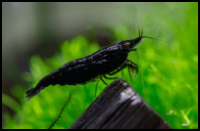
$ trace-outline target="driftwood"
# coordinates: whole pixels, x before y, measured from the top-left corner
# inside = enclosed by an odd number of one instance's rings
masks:
[[[108,128],[115,129],[133,129],[137,128],[158,129],[171,129],[171,128],[168,124],[155,110],[151,108],[127,82],[122,80],[123,79],[118,78],[104,89],[103,91],[93,102],[86,110],[75,122],[70,128],[71,129],[104,129]]]

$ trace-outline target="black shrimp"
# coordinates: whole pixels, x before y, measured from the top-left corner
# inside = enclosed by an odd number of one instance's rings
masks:
[[[64,85],[70,85],[83,84],[96,78],[96,77],[100,77],[101,80],[106,84],[104,80],[101,78],[103,77],[107,79],[116,79],[114,78],[110,78],[105,75],[113,75],[120,71],[126,67],[128,67],[129,71],[136,72],[137,75],[138,71],[138,65],[127,58],[129,52],[134,51],[136,51],[136,49],[132,49],[143,39],[141,38],[149,38],[156,39],[151,37],[146,36],[142,36],[143,31],[140,36],[140,32],[138,37],[134,39],[122,41],[104,48],[92,54],[81,59],[78,59],[71,62],[65,64],[56,70],[52,72],[40,80],[38,84],[37,84],[35,88],[32,88],[26,91],[26,98],[28,98],[29,99],[37,94],[46,87],[50,85],[57,85],[55,84]]]

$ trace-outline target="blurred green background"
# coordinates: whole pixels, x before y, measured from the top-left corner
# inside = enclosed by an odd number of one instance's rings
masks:
[[[96,82],[90,82],[83,85],[71,86],[67,85],[63,86],[56,85],[47,87],[28,102],[24,97],[24,92],[28,89],[33,88],[41,78],[53,71],[67,62],[89,55],[107,45],[116,43],[122,40],[132,39],[138,36],[139,32],[138,26],[143,27],[144,35],[160,39],[163,41],[152,40],[145,38],[138,47],[139,52],[133,52],[129,53],[129,58],[139,65],[139,73],[137,77],[132,75],[133,82],[130,81],[129,75],[127,69],[115,75],[129,82],[138,92],[173,128],[180,129],[191,129],[198,128],[198,3],[2,3],[2,50],[3,54],[2,65],[2,128],[26,128],[30,129],[45,128],[52,123],[59,113],[62,107],[67,100],[70,93],[73,93],[69,103],[65,108],[61,116],[53,128],[69,128],[91,103],[94,98],[95,88]],[[99,82],[97,94],[101,93],[105,86],[103,82]],[[113,81],[106,80],[107,84]]]

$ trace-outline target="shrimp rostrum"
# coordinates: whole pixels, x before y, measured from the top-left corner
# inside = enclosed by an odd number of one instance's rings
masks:
[[[70,85],[83,84],[94,79],[98,77],[106,84],[104,80],[102,78],[110,79],[114,79],[115,78],[110,78],[105,75],[113,75],[120,71],[126,67],[128,67],[128,70],[132,72],[138,73],[138,65],[131,61],[132,60],[127,59],[128,53],[132,51],[136,51],[136,47],[134,50],[134,48],[142,39],[143,38],[152,38],[147,36],[142,36],[142,32],[141,35],[139,32],[139,37],[138,37],[134,39],[122,41],[104,48],[92,54],[81,59],[78,59],[65,64],[56,70],[47,75],[39,81],[35,88],[32,88],[26,91],[26,98],[30,99],[31,98],[37,94],[46,87],[50,85],[57,85],[55,84],[64,85]]]

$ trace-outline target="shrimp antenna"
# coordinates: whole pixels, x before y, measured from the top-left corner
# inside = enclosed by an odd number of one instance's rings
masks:
[[[140,34],[140,26],[138,24],[139,32],[139,37],[142,37],[143,33],[143,28],[142,26],[142,30]]]
[[[147,36],[142,36],[142,38],[148,38],[156,40],[163,41],[161,40],[160,39]]]
[[[140,28],[138,24],[139,34],[139,38],[140,36]]]
[[[138,24],[139,32],[139,37],[146,38],[148,38],[161,41],[163,40],[160,40],[160,39],[147,36],[143,36],[143,28],[142,26],[142,30],[140,34],[140,28]],[[165,41],[163,41],[163,42],[164,42]]]
[[[140,36],[140,31],[139,26],[138,24],[139,34],[139,38]]]
[[[142,29],[141,38],[143,34],[143,28],[142,26]]]

